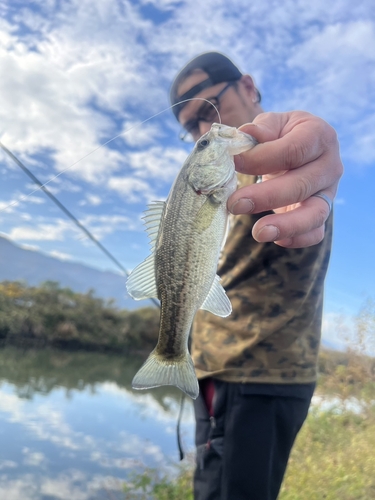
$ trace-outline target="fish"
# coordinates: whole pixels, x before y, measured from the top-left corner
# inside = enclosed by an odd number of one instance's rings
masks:
[[[233,156],[250,149],[258,143],[253,137],[233,127],[214,123],[209,131],[199,139],[177,175],[166,201],[157,201],[150,204],[143,218],[150,241],[151,254],[130,273],[126,285],[129,295],[136,300],[159,298],[161,308],[159,333],[157,345],[133,379],[132,384],[133,389],[147,389],[164,385],[176,386],[195,400],[200,392],[192,358],[188,350],[188,340],[194,316],[200,308],[222,317],[229,316],[232,310],[231,303],[216,273],[221,250],[226,238],[228,222],[227,199],[238,187]]]

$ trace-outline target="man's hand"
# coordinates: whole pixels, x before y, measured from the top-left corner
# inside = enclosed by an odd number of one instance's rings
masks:
[[[237,172],[262,176],[263,183],[251,185],[238,190],[228,199],[228,210],[234,214],[247,214],[273,210],[274,214],[262,217],[253,227],[253,237],[260,242],[272,241],[281,246],[294,248],[311,246],[320,242],[324,236],[324,224],[330,213],[329,203],[314,194],[321,193],[333,201],[337,191],[339,180],[343,172],[336,132],[327,122],[306,112],[294,111],[283,113],[263,113],[257,116],[252,123],[243,125],[240,129],[256,138],[261,143],[249,151],[235,157]]]

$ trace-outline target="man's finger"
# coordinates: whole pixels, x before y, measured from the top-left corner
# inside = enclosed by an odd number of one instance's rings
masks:
[[[293,113],[293,119],[287,120],[288,113],[265,113],[257,116],[253,122],[240,127],[241,130],[253,136],[259,143],[255,148],[240,154],[241,160],[236,160],[236,167],[239,172],[254,175],[259,175],[297,168],[315,160],[328,151],[332,152],[332,148],[338,149],[337,135],[334,129],[327,123],[304,112]],[[326,125],[322,134],[322,122]]]
[[[303,248],[315,245],[319,243],[323,240],[325,232],[325,227],[324,225],[319,228],[317,228],[302,235],[297,236],[292,238],[284,239],[286,240],[275,241],[274,243],[280,246],[287,248]]]
[[[327,203],[320,198],[312,197],[293,210],[287,212],[265,216],[258,220],[254,226],[252,232],[255,239],[260,242],[278,241],[292,239],[296,237],[322,227],[330,214],[330,209]]]
[[[297,203],[302,202],[315,194],[323,190],[332,200],[336,194],[337,185],[332,185],[336,180],[337,176],[333,169],[326,169],[324,161],[321,165],[310,164],[295,170],[287,172],[282,175],[258,184],[249,185],[241,188],[236,191],[229,197],[227,205],[229,211],[235,215],[255,213],[259,213],[293,205]]]

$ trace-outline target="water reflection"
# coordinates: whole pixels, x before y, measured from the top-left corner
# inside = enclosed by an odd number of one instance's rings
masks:
[[[0,497],[15,500],[50,500],[71,498],[75,500],[122,499],[121,484],[129,471],[144,464],[150,466],[165,465],[178,459],[175,430],[180,394],[175,388],[161,388],[150,391],[131,391],[131,380],[140,365],[139,361],[114,355],[82,352],[71,353],[51,350],[22,351],[8,347],[0,350]],[[185,407],[182,430],[185,447],[190,450],[193,446],[193,419],[190,401]]]

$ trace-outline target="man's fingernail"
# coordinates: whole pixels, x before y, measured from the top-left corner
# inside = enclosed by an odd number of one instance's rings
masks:
[[[279,237],[280,233],[279,229],[275,226],[271,225],[267,225],[262,228],[254,235],[255,239],[259,242],[266,242],[277,241]]]
[[[237,200],[229,209],[232,214],[236,215],[243,214],[247,214],[251,213],[254,209],[254,204],[250,199],[244,198],[240,198],[242,199]]]

